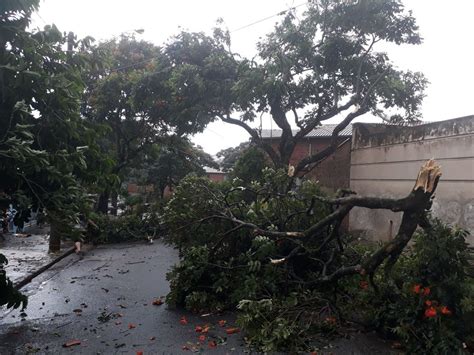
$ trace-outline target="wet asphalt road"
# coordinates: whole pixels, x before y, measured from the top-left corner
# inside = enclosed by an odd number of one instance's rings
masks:
[[[177,251],[158,240],[153,244],[138,243],[102,246],[88,251],[82,260],[76,255],[69,256],[38,277],[22,289],[29,297],[29,306],[23,316],[16,310],[0,313],[0,355],[15,354],[171,354],[184,354],[194,352],[204,354],[235,354],[252,353],[245,347],[242,333],[227,335],[224,329],[235,326],[233,314],[202,316],[168,308],[165,304],[158,306],[151,304],[156,299],[165,296],[169,290],[166,274],[178,260]],[[347,354],[398,354],[374,335],[356,333],[349,339],[338,339],[318,354],[342,355]],[[195,331],[196,326],[204,327],[209,324],[209,331],[203,340],[198,339],[202,334]],[[62,345],[77,339],[80,344],[66,348]],[[183,315],[188,320],[186,325],[179,324]],[[226,327],[219,326],[219,320],[226,320]]]
[[[178,259],[176,251],[156,240],[154,244],[127,244],[103,246],[89,251],[82,260],[76,254],[68,257],[40,276],[22,290],[29,295],[29,305],[23,318],[18,310],[10,311],[0,317],[0,354],[23,354],[27,353],[46,354],[137,354],[141,351],[145,354],[182,354],[191,351],[216,354],[246,353],[241,334],[226,335],[225,328],[218,326],[218,320],[226,319],[228,326],[234,326],[232,316],[218,315],[205,316],[193,315],[180,310],[169,309],[166,305],[157,306],[152,304],[153,300],[165,296],[169,290],[165,274]],[[195,325],[204,326],[208,324],[210,329],[204,340],[199,340],[200,333],[195,332]],[[79,340],[81,344],[66,348],[62,345],[72,340]],[[182,316],[186,317],[188,325],[179,324]]]

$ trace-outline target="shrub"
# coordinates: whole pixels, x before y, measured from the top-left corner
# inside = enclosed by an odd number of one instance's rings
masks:
[[[357,305],[352,302],[346,311],[359,318],[363,315],[366,323],[376,328],[389,337],[399,339],[409,353],[432,354],[442,354],[459,352],[463,347],[463,343],[472,332],[472,315],[474,294],[473,279],[469,275],[469,260],[473,255],[465,240],[468,232],[442,223],[438,220],[431,220],[431,227],[414,235],[414,244],[400,258],[391,271],[390,275],[380,272],[374,277],[376,288],[368,287],[358,287],[362,283],[368,285],[365,280],[347,280],[345,285]],[[359,314],[354,315],[354,307]]]
[[[166,302],[195,311],[232,309],[239,312],[238,321],[244,329],[251,345],[264,352],[285,351],[310,351],[315,349],[319,337],[334,334],[350,320],[363,323],[401,341],[409,353],[446,353],[459,352],[470,330],[468,324],[473,302],[472,285],[466,271],[470,252],[465,241],[466,232],[443,224],[436,220],[431,221],[431,228],[414,236],[414,244],[406,250],[392,268],[386,267],[369,276],[357,274],[340,279],[336,282],[325,282],[324,278],[344,266],[360,265],[375,252],[374,246],[362,244],[356,239],[342,233],[337,224],[318,229],[317,233],[296,238],[281,232],[305,230],[323,220],[332,212],[317,184],[307,181],[295,190],[285,192],[290,180],[286,172],[266,168],[263,172],[261,180],[245,184],[239,178],[223,183],[214,183],[204,178],[189,176],[179,185],[165,209],[164,220],[168,229],[167,241],[180,248],[181,260],[168,275],[171,289]]]
[[[162,230],[159,215],[161,208],[158,204],[153,205],[137,205],[134,210],[131,210],[117,217],[100,214],[91,215],[90,218],[95,224],[89,226],[87,236],[88,240],[96,244],[113,243],[117,243],[135,240],[143,240],[149,237],[155,236],[160,234]]]
[[[27,297],[20,292],[14,288],[13,284],[7,276],[3,266],[7,264],[8,262],[7,258],[2,254],[0,254],[0,307],[5,306],[8,308],[18,308],[21,306],[24,310],[26,307],[28,302]]]
[[[289,271],[271,263],[271,258],[281,257],[290,251],[298,241],[282,239],[275,240],[262,236],[254,236],[252,229],[236,227],[229,219],[223,218],[220,212],[227,210],[235,218],[256,223],[266,229],[280,230],[309,227],[329,211],[326,207],[315,202],[309,212],[307,206],[313,195],[321,195],[318,185],[312,182],[306,182],[297,193],[286,195],[273,193],[289,182],[285,172],[266,169],[262,172],[264,177],[261,182],[253,182],[248,186],[244,186],[238,178],[222,184],[214,183],[202,177],[189,176],[181,182],[165,209],[164,220],[168,229],[167,240],[177,246],[181,252],[181,261],[168,275],[172,287],[167,299],[170,304],[183,305],[192,310],[235,308],[240,301],[245,298],[256,299],[281,292],[288,293],[289,287],[280,282]]]

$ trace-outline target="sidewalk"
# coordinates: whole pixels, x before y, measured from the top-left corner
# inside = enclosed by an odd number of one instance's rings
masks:
[[[9,263],[5,267],[8,277],[15,283],[21,280],[44,265],[53,260],[59,254],[48,254],[49,227],[41,228],[34,226],[35,227],[25,228],[24,232],[20,234],[4,234],[5,240],[0,239],[0,253],[4,254],[7,258]],[[62,242],[61,252],[74,245],[71,241]]]

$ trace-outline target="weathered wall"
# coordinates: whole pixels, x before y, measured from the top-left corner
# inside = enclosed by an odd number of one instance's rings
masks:
[[[319,181],[321,185],[331,191],[335,191],[340,188],[349,188],[350,161],[351,149],[349,137],[342,137],[338,140],[340,145],[336,152],[331,155],[306,174],[306,177]],[[327,137],[307,137],[299,142],[296,146],[290,159],[290,164],[295,165],[301,160],[306,157],[321,151],[330,145],[331,138]],[[272,146],[277,152],[277,146],[279,142],[276,138],[270,141]]]
[[[341,141],[339,148],[332,154],[320,163],[306,175],[310,179],[319,181],[322,186],[334,192],[341,188],[345,189],[349,188],[350,178],[350,169],[351,149],[350,138]],[[329,145],[329,140],[328,138],[327,143],[318,148],[316,152],[313,149],[313,154],[325,148]]]
[[[353,132],[350,178],[350,188],[361,195],[388,197],[405,197],[413,187],[419,168],[427,159],[434,158],[440,163],[443,174],[437,189],[435,201],[433,205],[433,214],[447,222],[461,226],[471,231],[470,243],[474,245],[474,115],[462,118],[410,127],[403,127],[372,124],[354,124]],[[394,236],[400,223],[401,214],[383,210],[372,210],[356,207],[350,214],[350,230],[366,230],[372,238],[386,240]]]
[[[209,172],[208,171],[207,176],[211,181],[217,182],[221,182],[225,180],[226,175],[225,173],[221,173]]]

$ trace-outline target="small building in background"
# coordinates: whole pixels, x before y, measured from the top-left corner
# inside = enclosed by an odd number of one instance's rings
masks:
[[[351,147],[352,125],[349,125],[339,133],[338,140],[338,147],[336,151],[321,162],[316,167],[310,166],[305,173],[306,177],[319,182],[322,187],[330,191],[334,192],[341,188],[349,189],[350,181],[350,165]],[[325,149],[331,144],[332,134],[337,124],[325,124],[318,127],[309,133],[298,142],[290,159],[290,164],[295,165],[304,158],[315,154]],[[281,130],[267,130],[263,129],[261,133],[262,138],[271,144],[276,151],[282,132]],[[294,135],[298,131],[294,131]]]
[[[217,182],[221,182],[227,179],[227,173],[221,171],[213,168],[205,167],[206,175],[211,181]]]

